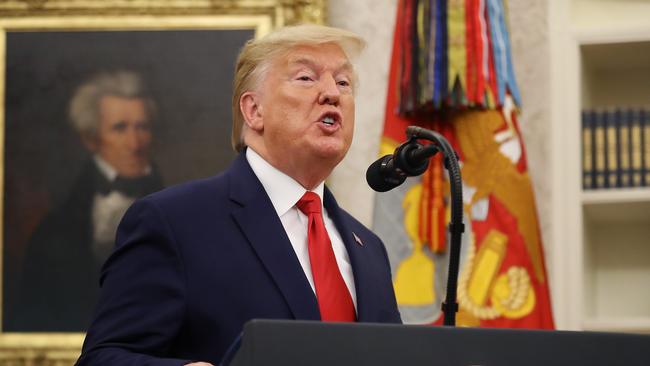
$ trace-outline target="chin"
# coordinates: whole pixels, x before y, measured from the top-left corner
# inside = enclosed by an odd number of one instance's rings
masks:
[[[130,167],[119,170],[118,169],[118,174],[124,177],[129,178],[136,178],[145,175],[145,169],[147,169],[143,166],[139,166],[135,167]]]
[[[317,151],[317,155],[322,159],[334,162],[337,164],[344,158],[348,150],[347,148],[337,147],[331,147],[329,148],[322,148]]]

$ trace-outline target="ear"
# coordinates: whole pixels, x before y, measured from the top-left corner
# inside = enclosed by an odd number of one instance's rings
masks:
[[[263,131],[264,125],[262,115],[262,107],[260,103],[260,98],[259,94],[253,91],[247,91],[241,95],[239,103],[240,105],[240,110],[244,118],[244,121],[247,127],[255,131],[259,132]]]
[[[81,134],[81,140],[83,144],[88,150],[92,152],[96,152],[98,148],[98,146],[97,137],[89,134]]]

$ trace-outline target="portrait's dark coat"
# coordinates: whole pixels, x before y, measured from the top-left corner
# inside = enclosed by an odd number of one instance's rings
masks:
[[[95,194],[99,192],[107,193],[111,189],[110,184],[99,171],[94,161],[89,160],[84,166],[65,201],[46,215],[33,234],[27,249],[18,303],[14,311],[11,328],[23,331],[57,332],[64,331],[85,331],[90,323],[98,294],[99,274],[102,263],[98,262],[92,251],[93,229],[92,210]],[[155,168],[150,175],[139,181],[141,196],[162,189],[162,181]]]
[[[103,268],[101,295],[93,323],[89,329],[78,365],[183,365],[192,360],[219,363],[228,347],[241,331],[245,322],[254,318],[298,319],[319,320],[320,316],[316,298],[270,199],[242,153],[223,174],[164,190],[137,201],[128,211],[118,230],[116,249]],[[356,288],[358,320],[362,322],[401,322],[395,299],[387,253],[380,239],[338,206],[327,188],[324,195],[324,205],[340,233],[350,258]]]

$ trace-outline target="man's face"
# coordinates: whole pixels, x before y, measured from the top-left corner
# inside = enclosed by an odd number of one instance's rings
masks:
[[[149,165],[149,150],[152,137],[149,118],[144,100],[136,98],[126,98],[114,96],[103,96],[99,102],[99,124],[96,139],[91,145],[91,149],[117,170],[118,174],[125,177],[135,177],[144,175],[146,169]]]
[[[273,159],[281,159],[294,167],[299,167],[307,162],[325,161],[336,164],[343,159],[352,141],[354,125],[353,69],[339,45],[329,43],[317,46],[299,46],[292,49],[288,54],[275,60],[271,65],[262,84],[260,110],[263,122],[263,135],[265,147]]]

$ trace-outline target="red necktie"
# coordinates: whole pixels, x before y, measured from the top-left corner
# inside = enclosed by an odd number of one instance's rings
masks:
[[[320,198],[316,193],[307,191],[296,205],[308,218],[308,248],[313,278],[322,321],[345,321],[354,322],[356,319],[354,305],[352,299],[338,267],[333,249],[323,221]]]

